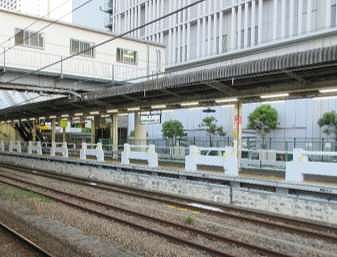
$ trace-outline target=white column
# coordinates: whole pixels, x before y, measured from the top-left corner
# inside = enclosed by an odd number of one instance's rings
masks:
[[[238,19],[237,17],[238,21],[237,23],[238,39],[238,49],[241,49],[241,44],[242,36],[241,32],[242,24],[242,8],[241,4],[239,4],[238,9]]]
[[[172,64],[176,64],[177,48],[177,42],[176,27],[174,27],[172,31],[173,44],[172,53]]]
[[[201,50],[201,55],[202,57],[206,56],[206,35],[207,37],[206,32],[206,16],[204,16],[203,19],[203,25],[201,35],[202,35]]]
[[[190,37],[191,33],[190,24],[189,18],[188,17],[187,30],[187,37],[186,41],[187,41],[186,43],[187,47],[186,52],[187,50],[187,61],[190,60],[190,47],[191,43],[190,40],[191,42]]]
[[[331,27],[331,0],[325,0],[327,1],[326,10],[326,27],[329,28]],[[337,11],[337,8],[336,9]]]
[[[256,0],[252,0],[251,22],[251,46],[255,46],[255,34],[256,18]]]
[[[303,22],[303,0],[297,0],[299,1],[298,8],[298,35],[301,35],[302,34]]]
[[[141,8],[139,4],[138,6],[138,26],[142,25],[141,24]],[[141,30],[140,28],[138,31],[138,36],[140,39],[141,36],[141,32],[140,34]]]
[[[307,32],[311,32],[312,28],[312,0],[307,0],[307,25],[306,30]]]
[[[277,36],[278,20],[278,0],[273,0],[273,40],[276,40]]]
[[[286,34],[286,0],[281,0],[281,37],[282,39],[285,38]]]
[[[199,58],[200,58],[201,54],[200,56],[200,37],[201,39],[200,32],[200,19],[198,14],[197,23],[197,29],[196,42],[197,40],[196,45],[196,57]]]
[[[184,22],[182,26],[182,30],[181,32],[182,36],[180,37],[182,37],[181,42],[182,40],[182,47],[181,49],[182,53],[181,51],[182,58],[182,62],[186,61],[185,60],[185,56],[186,52],[185,50],[186,38],[186,28]]]
[[[235,7],[232,7],[231,26],[231,48],[233,51],[236,47],[236,43],[235,45],[236,39],[236,30],[235,32],[236,24],[236,12]]]
[[[208,36],[207,47],[207,52],[206,54],[207,56],[211,55],[211,32],[212,28],[211,27],[212,21],[211,17],[213,16],[209,15],[208,16],[208,24],[207,22],[208,29],[207,38]]]
[[[218,32],[219,38],[219,54],[223,53],[222,52],[223,46],[223,42],[222,38],[223,34],[223,16],[222,7],[221,10],[219,13],[219,34]]]
[[[219,29],[218,25],[217,27],[217,23],[218,17],[217,19],[217,14],[215,11],[213,18],[214,16],[213,25],[213,44],[211,53],[212,55],[216,54],[217,38],[218,32],[217,34],[217,29]]]
[[[118,114],[114,114],[113,116],[112,114],[112,121],[110,131],[110,135],[112,144],[113,152],[113,158],[118,158]]]
[[[244,48],[247,48],[248,46],[248,14],[249,6],[248,8],[248,3],[246,0],[244,7],[245,8],[244,13]]]
[[[178,25],[177,30],[177,53],[178,59],[177,63],[180,63],[181,61],[180,57],[181,55],[181,32],[180,25]]]
[[[167,63],[170,64],[171,64],[171,60],[170,60],[172,53],[172,46],[173,48],[172,41],[172,35],[171,28],[169,28],[168,33],[168,38],[167,53]]]
[[[292,37],[294,34],[294,16],[295,18],[294,9],[294,5],[295,1],[293,0],[289,0],[289,4],[290,12],[289,10],[290,15],[289,22],[289,37]]]
[[[139,144],[142,145],[146,144],[147,135],[146,130],[146,126],[142,124],[141,123],[141,117],[140,113],[135,113],[135,130],[134,128],[135,136],[135,144]]]
[[[262,42],[262,34],[263,28],[262,29],[263,24],[262,26],[263,20],[262,21],[263,17],[263,0],[259,0],[258,15],[258,43],[261,44]]]
[[[149,13],[148,10],[149,6],[149,2],[145,2],[145,23],[149,22],[148,21],[148,17]],[[148,27],[147,25],[144,29],[144,37],[146,38],[148,34]]]
[[[55,119],[52,119],[51,124],[51,142],[54,143],[56,142],[56,123]]]

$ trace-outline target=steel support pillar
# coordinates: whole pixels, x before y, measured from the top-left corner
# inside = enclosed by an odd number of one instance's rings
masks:
[[[32,122],[32,141],[35,142],[36,142],[36,122],[34,119]]]
[[[91,121],[91,144],[95,144],[96,142],[96,130],[95,121],[96,117],[94,118],[92,118]]]
[[[54,143],[56,142],[56,123],[55,119],[52,119],[51,124],[51,142]]]
[[[234,106],[233,121],[233,145],[234,149],[237,159],[238,163],[238,167],[240,167],[241,152],[242,136],[242,104],[241,102],[237,102]]]
[[[117,159],[118,157],[118,143],[119,145],[118,138],[118,116],[117,114],[113,114],[111,118],[112,120],[110,128],[110,136],[112,144],[112,154],[114,159]]]

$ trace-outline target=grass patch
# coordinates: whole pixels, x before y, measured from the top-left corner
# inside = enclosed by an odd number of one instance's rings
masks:
[[[41,202],[46,202],[44,203],[52,202],[53,200],[49,198],[36,193],[32,192],[28,190],[24,190],[9,186],[5,185],[0,185],[0,199],[4,200],[15,201],[28,199],[29,200],[37,200]]]
[[[195,224],[194,223],[194,218],[191,216],[187,216],[184,220],[185,223],[189,225]]]

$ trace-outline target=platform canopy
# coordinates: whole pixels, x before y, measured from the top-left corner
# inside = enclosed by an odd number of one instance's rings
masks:
[[[139,107],[145,110],[150,109],[152,105],[165,104],[169,108],[181,108],[181,102],[198,101],[200,105],[208,106],[216,104],[215,100],[221,98],[238,98],[243,102],[254,102],[261,101],[260,95],[287,92],[290,99],[313,97],[319,96],[319,89],[337,87],[337,46],[320,48],[257,60],[207,69],[175,74],[166,74],[155,79],[144,82],[111,87],[93,92],[83,93],[81,99],[62,98],[54,100],[18,106],[0,110],[0,120],[7,120],[54,115],[69,114],[78,112],[103,111],[110,109],[118,109],[122,112],[131,107]]]

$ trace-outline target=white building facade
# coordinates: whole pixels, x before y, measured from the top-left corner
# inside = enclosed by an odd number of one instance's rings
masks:
[[[336,27],[336,0],[212,0],[205,0],[204,2],[155,24],[133,33],[135,37],[162,43],[167,46],[167,65],[172,66],[213,56],[229,54],[235,52],[277,42],[294,39]],[[131,1],[113,0],[108,0],[104,10],[110,14],[105,25],[114,32],[120,33],[143,24],[196,1],[196,0],[136,0]]]
[[[145,76],[154,73],[164,71],[165,56],[164,55],[164,46],[154,43],[133,39],[126,38],[113,40],[105,44],[93,49],[91,47],[99,43],[111,39],[114,35],[108,32],[94,30],[66,23],[57,22],[43,31],[39,31],[52,21],[23,14],[4,10],[0,10],[0,19],[2,24],[7,24],[3,28],[0,37],[0,42],[4,42],[1,52],[0,57],[2,61],[0,64],[8,69],[12,68],[18,70],[34,70],[58,62],[60,62],[43,70],[46,73],[76,76],[80,79],[85,78],[112,81],[122,81]],[[65,61],[60,60],[78,53],[82,53]],[[27,29],[26,27],[31,24],[34,24]]]
[[[15,11],[36,16],[49,18],[62,21],[72,23],[72,0],[0,0],[0,7],[11,11]]]

